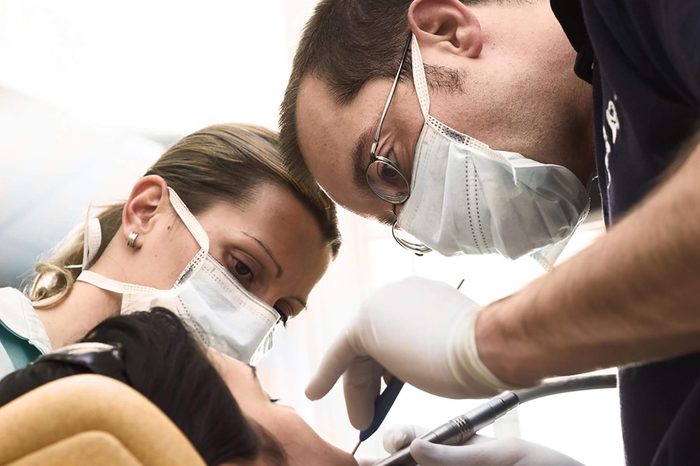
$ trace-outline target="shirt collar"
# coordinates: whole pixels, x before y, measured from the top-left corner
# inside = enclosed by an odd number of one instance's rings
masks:
[[[570,43],[577,53],[576,61],[574,67],[575,74],[581,79],[591,84],[593,72],[595,64],[595,58],[584,21],[584,17],[580,1],[578,0],[550,0],[550,5],[555,16],[561,25]]]
[[[33,307],[30,300],[19,291],[12,288],[0,288],[0,318],[5,326],[19,337],[26,339],[40,351],[44,354],[51,351],[51,344],[47,332],[36,311]]]

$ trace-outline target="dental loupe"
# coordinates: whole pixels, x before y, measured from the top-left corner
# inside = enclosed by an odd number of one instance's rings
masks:
[[[533,388],[515,391],[507,391],[496,396],[465,414],[455,418],[424,435],[420,438],[430,442],[448,445],[462,445],[478,431],[496,420],[520,404],[535,399],[551,395],[575,391],[605,388],[614,388],[617,384],[617,378],[615,374],[608,375],[599,375],[577,376],[554,379]],[[381,461],[373,466],[415,466],[417,462],[411,457],[409,445]]]

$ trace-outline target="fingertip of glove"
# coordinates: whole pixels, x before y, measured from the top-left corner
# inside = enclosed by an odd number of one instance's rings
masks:
[[[373,413],[368,413],[364,412],[359,414],[348,410],[348,416],[351,424],[356,430],[362,431],[366,429],[371,425],[373,418]]]
[[[308,400],[314,401],[318,400],[323,397],[323,393],[321,393],[316,384],[312,381],[306,388],[304,392],[304,393]]]
[[[391,454],[395,453],[409,444],[412,439],[405,432],[392,429],[385,433],[383,440],[383,447],[387,452]]]

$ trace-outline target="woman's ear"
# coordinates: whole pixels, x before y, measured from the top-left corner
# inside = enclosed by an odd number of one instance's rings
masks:
[[[408,8],[408,23],[411,30],[417,39],[422,51],[435,46],[461,56],[471,58],[479,58],[483,45],[483,40],[480,23],[473,11],[458,0],[414,0]]]
[[[122,233],[127,243],[131,242],[130,247],[140,248],[140,240],[133,234],[143,235],[151,231],[154,226],[156,213],[164,212],[169,204],[169,196],[167,184],[162,177],[155,175],[147,175],[136,182],[124,206],[122,213]]]

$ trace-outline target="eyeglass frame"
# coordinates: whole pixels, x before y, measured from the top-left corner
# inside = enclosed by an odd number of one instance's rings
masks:
[[[392,236],[399,245],[419,256],[433,250],[422,243],[416,243],[400,237],[398,233],[400,229],[395,209],[397,205],[405,203],[410,196],[410,183],[401,171],[396,163],[385,157],[376,155],[379,143],[382,128],[396,89],[398,85],[401,74],[410,46],[413,34],[409,33],[403,49],[402,54],[396,74],[374,134],[370,150],[369,162],[365,170],[365,176],[367,184],[374,194],[384,201],[392,204],[394,213],[396,218],[392,227]],[[370,180],[369,172],[370,168],[375,162],[380,162],[389,166],[394,169],[404,182],[407,188],[405,197],[398,200],[386,197],[378,191],[374,189]]]
[[[370,150],[369,162],[365,170],[365,176],[368,185],[372,192],[381,199],[394,205],[405,203],[410,195],[410,184],[395,162],[385,157],[376,154],[378,147],[382,128],[396,89],[398,85],[401,73],[411,42],[412,35],[410,32],[404,46],[398,69],[374,134]],[[386,197],[381,193],[374,189],[370,180],[369,172],[370,168],[376,162],[380,162],[390,166],[400,176],[406,185],[407,190],[405,197],[400,200],[396,200]]]
[[[42,355],[30,364],[34,365],[47,362],[54,362],[87,369],[91,373],[108,376],[130,385],[129,379],[124,366],[123,357],[124,351],[120,343],[84,342],[78,342],[57,349],[50,353]]]

